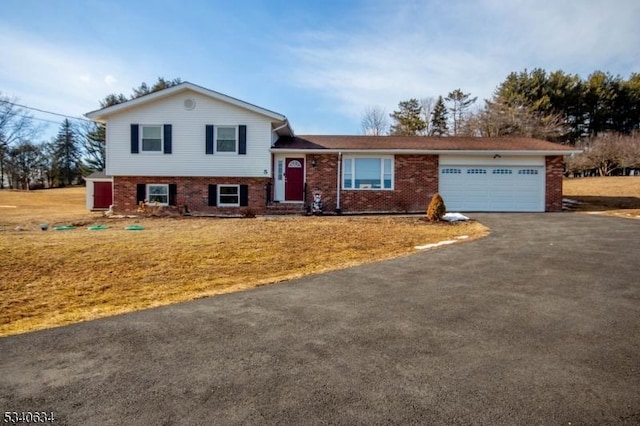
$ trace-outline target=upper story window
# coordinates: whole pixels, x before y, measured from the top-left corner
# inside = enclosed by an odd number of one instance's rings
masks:
[[[343,189],[383,189],[388,190],[393,189],[393,157],[347,157],[343,159]]]
[[[233,126],[216,126],[216,152],[227,153],[237,153],[237,127]]]
[[[130,151],[132,154],[147,153],[157,153],[172,154],[172,124],[156,125],[147,125],[131,124],[130,139]]]
[[[158,125],[141,125],[141,146],[143,152],[161,152],[163,144],[162,141],[162,126]]]
[[[213,155],[217,153],[247,155],[247,125],[219,125],[207,124],[205,127],[205,153],[208,155]]]

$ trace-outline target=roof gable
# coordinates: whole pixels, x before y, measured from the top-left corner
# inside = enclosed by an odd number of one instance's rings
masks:
[[[172,87],[155,92],[118,104],[86,113],[85,116],[96,121],[105,121],[110,116],[154,101],[159,100],[178,93],[189,90],[200,94],[265,116],[279,122],[287,122],[286,116],[278,113],[235,98],[223,94],[188,82],[184,82]]]

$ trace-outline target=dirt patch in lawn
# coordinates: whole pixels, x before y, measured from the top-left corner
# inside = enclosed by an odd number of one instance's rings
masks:
[[[620,215],[634,217],[640,214],[640,176],[615,176],[609,177],[568,178],[563,181],[563,191],[564,197],[581,202],[575,206],[575,211],[602,212],[606,214]]]
[[[102,219],[80,212],[73,219],[83,221],[84,225],[66,231],[40,231],[38,224],[41,220],[63,223],[72,221],[50,220],[44,209],[38,219],[21,217],[0,219],[11,225],[0,231],[0,293],[0,335],[8,335],[81,321],[270,284],[302,276],[400,256],[417,252],[414,247],[468,235],[467,241],[486,235],[489,231],[478,222],[431,224],[418,217],[286,217],[243,219],[186,218]],[[88,225],[103,223],[108,229],[89,230]],[[140,231],[124,230],[129,225],[139,225],[145,229]],[[23,204],[0,199],[0,204],[19,206]],[[16,220],[22,224],[22,231],[15,231]]]

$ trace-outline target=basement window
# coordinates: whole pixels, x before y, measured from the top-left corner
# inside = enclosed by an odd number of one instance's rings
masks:
[[[164,206],[169,206],[169,184],[147,184],[147,199],[150,204],[155,203]]]
[[[236,207],[240,206],[240,185],[218,185],[218,206],[225,207]]]

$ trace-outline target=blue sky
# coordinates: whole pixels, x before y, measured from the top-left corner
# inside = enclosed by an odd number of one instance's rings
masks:
[[[171,80],[176,77],[287,115],[297,134],[360,134],[360,118],[366,107],[378,106],[390,113],[402,99],[444,96],[457,87],[481,99],[490,97],[496,86],[511,72],[540,67],[550,71],[559,69],[585,77],[597,69],[626,77],[640,70],[640,0],[458,0],[442,1],[380,0],[326,1],[236,0],[230,1],[42,0],[2,0],[0,23],[0,93],[17,97],[22,104],[77,117],[98,107],[99,101],[112,92],[129,95],[141,82],[154,83],[159,75]],[[34,112],[34,116],[56,121],[56,117]],[[55,134],[58,126],[51,124],[48,132]]]

